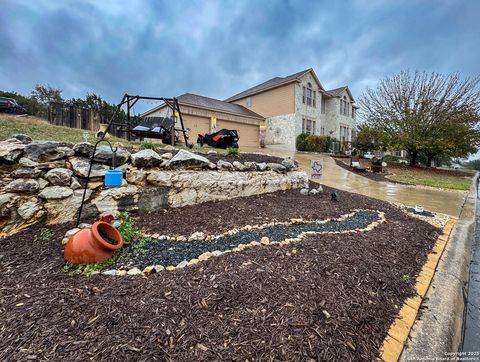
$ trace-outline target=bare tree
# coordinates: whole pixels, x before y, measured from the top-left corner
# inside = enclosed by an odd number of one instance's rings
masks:
[[[475,152],[480,143],[479,121],[480,107],[480,93],[479,86],[480,78],[466,79],[461,79],[458,73],[445,75],[434,73],[403,71],[390,77],[383,79],[375,89],[368,88],[359,100],[362,116],[366,124],[371,127],[383,130],[388,136],[393,147],[406,150],[409,154],[411,165],[416,165],[418,153],[423,152],[431,159],[437,155],[445,155],[459,157],[464,157],[471,153]]]

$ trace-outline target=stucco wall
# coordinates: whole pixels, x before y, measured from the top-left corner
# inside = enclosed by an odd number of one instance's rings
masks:
[[[293,113],[295,109],[294,96],[294,82],[286,85],[279,87],[254,95],[237,100],[231,103],[233,103],[241,105],[266,118],[280,115]],[[247,104],[247,98],[250,98],[251,103],[249,107]]]

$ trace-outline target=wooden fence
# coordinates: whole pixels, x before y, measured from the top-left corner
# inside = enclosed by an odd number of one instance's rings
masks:
[[[51,102],[48,111],[48,120],[50,124],[52,124],[72,128],[76,128],[96,132],[98,131],[101,123],[108,123],[108,119],[104,118],[91,109],[82,107],[79,107],[65,103]],[[117,127],[112,126],[109,132],[112,136],[126,138],[126,132],[117,130]]]

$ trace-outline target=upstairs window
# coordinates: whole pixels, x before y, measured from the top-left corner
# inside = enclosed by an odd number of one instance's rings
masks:
[[[307,83],[306,94],[306,103],[308,106],[312,106],[313,102],[313,92],[311,83]]]
[[[324,114],[326,113],[326,99],[324,98],[322,98],[321,103],[321,113]]]
[[[313,107],[316,108],[316,91],[313,91]]]
[[[303,88],[302,103],[305,104],[306,102],[306,88],[304,85]]]
[[[340,114],[348,116],[349,115],[349,111],[350,107],[346,97],[344,95],[343,99],[340,100]]]
[[[352,113],[351,114],[352,118],[355,118],[355,109],[352,105]]]

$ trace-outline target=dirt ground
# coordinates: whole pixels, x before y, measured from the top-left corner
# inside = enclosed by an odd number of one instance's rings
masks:
[[[70,276],[63,271],[63,256],[60,240],[71,225],[36,226],[0,241],[0,360],[131,361],[308,361],[370,361],[375,359],[388,328],[405,299],[414,294],[413,283],[440,231],[422,221],[411,218],[390,204],[337,190],[338,202],[330,202],[330,188],[320,195],[300,196],[297,190],[154,212],[140,217],[138,222],[143,228],[164,234],[188,235],[196,230],[214,234],[239,226],[273,220],[286,221],[293,217],[309,219],[326,219],[338,216],[359,208],[384,211],[387,222],[365,233],[315,235],[288,246],[261,246],[238,253],[229,253],[181,270],[157,273],[148,277]],[[38,237],[44,227],[54,233],[46,240]]]

